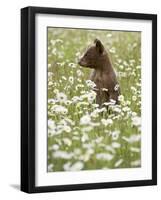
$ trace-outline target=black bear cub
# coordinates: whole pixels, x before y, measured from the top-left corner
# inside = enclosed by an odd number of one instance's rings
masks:
[[[78,63],[80,66],[85,67],[92,68],[93,70],[90,76],[90,78],[96,85],[96,86],[95,90],[97,94],[96,98],[96,102],[100,105],[104,104],[103,103],[112,101],[112,102],[117,104],[118,102],[118,97],[120,94],[120,89],[116,76],[115,72],[110,59],[109,54],[105,49],[103,45],[100,40],[96,39],[95,38],[94,44],[90,46],[84,54],[80,59]]]

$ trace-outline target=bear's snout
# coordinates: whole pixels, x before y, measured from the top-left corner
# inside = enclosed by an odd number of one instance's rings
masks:
[[[83,58],[80,58],[78,62],[79,65],[82,66],[86,66],[86,63]]]
[[[81,59],[79,59],[78,62],[79,65],[81,65]]]

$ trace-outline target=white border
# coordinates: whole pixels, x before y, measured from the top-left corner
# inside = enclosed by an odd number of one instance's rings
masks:
[[[36,84],[36,145],[35,153],[36,159],[35,163],[36,169],[36,178],[35,182],[36,186],[64,185],[69,184],[94,183],[103,182],[128,181],[135,180],[146,180],[152,178],[152,120],[151,104],[152,95],[151,91],[152,81],[151,75],[152,63],[152,24],[150,20],[128,20],[113,18],[109,18],[70,16],[57,15],[37,14],[36,17]],[[47,112],[46,108],[47,102],[47,26],[56,27],[64,27],[81,28],[96,29],[117,30],[140,31],[142,32],[141,43],[142,69],[142,138],[141,142],[142,148],[141,155],[142,159],[141,168],[104,170],[94,170],[74,172],[61,172],[47,173]]]

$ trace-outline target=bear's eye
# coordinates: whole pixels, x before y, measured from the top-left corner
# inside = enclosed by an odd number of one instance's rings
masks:
[[[83,56],[87,57],[88,54],[87,53]]]

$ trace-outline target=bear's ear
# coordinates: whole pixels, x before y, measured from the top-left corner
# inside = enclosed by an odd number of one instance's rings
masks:
[[[104,47],[100,40],[96,39],[95,38],[94,42],[99,53],[102,54],[104,50]]]

